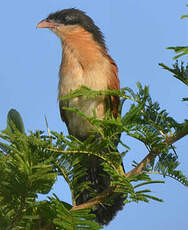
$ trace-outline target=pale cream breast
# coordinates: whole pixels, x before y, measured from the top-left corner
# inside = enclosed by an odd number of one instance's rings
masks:
[[[96,43],[93,44],[94,41],[90,41],[90,40],[86,35],[86,41],[91,43],[90,47],[88,43],[85,47],[83,40],[84,37],[77,35],[77,39],[73,39],[72,35],[62,42],[63,47],[63,54],[62,61],[59,74],[59,92],[58,96],[59,100],[62,96],[69,94],[73,90],[78,89],[82,86],[85,86],[94,90],[104,90],[108,88],[108,83],[109,67],[110,63],[103,55],[100,51],[100,47],[98,47]],[[105,114],[106,108],[106,103],[105,96],[90,97],[88,98],[82,96],[76,98],[64,101],[63,105],[67,107],[72,107],[79,110],[85,114],[89,117],[96,115],[98,119],[103,119]],[[63,113],[65,115],[69,132],[72,135],[81,137],[88,136],[88,133],[94,129],[94,128],[87,120],[76,113],[64,110]]]

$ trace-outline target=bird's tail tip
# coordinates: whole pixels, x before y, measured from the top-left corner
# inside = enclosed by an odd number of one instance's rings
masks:
[[[95,206],[92,212],[92,213],[96,215],[96,222],[97,222],[101,225],[108,225],[113,219],[116,216],[117,212],[123,209],[124,203],[125,198],[124,198],[123,194],[116,194],[116,196],[112,198],[110,197],[108,198],[112,200],[111,201],[110,203],[106,203],[104,202]]]

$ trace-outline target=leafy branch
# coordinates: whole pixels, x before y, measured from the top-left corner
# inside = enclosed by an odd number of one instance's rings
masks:
[[[176,170],[179,164],[176,158],[171,157],[171,152],[175,148],[171,145],[188,134],[188,125],[187,121],[181,124],[177,123],[165,110],[161,109],[158,103],[153,102],[147,86],[144,87],[138,82],[138,92],[133,92],[130,88],[125,88],[119,91],[101,92],[93,91],[87,88],[82,87],[80,93],[77,89],[76,96],[85,96],[89,97],[90,93],[92,97],[103,94],[108,96],[112,93],[121,97],[121,104],[119,110],[123,107],[124,103],[129,103],[130,109],[115,120],[108,111],[104,120],[98,120],[95,115],[91,118],[73,108],[68,108],[73,112],[77,113],[87,119],[96,129],[91,134],[88,139],[81,141],[72,136],[65,136],[61,133],[50,131],[47,136],[41,131],[32,132],[26,134],[22,119],[18,112],[14,110],[10,110],[7,120],[7,128],[0,135],[1,140],[0,147],[0,220],[2,224],[2,230],[7,229],[14,229],[14,226],[23,229],[45,229],[81,229],[85,228],[94,229],[100,229],[95,220],[95,215],[92,213],[96,205],[102,205],[111,202],[109,198],[121,193],[124,198],[124,203],[141,201],[148,202],[152,199],[158,201],[163,201],[152,195],[152,191],[141,187],[156,183],[163,183],[163,181],[156,181],[151,179],[149,175],[150,171],[162,173],[164,177],[169,175],[187,186],[187,179],[180,171]],[[122,165],[122,158],[131,148],[127,146],[126,139],[120,139],[122,132],[127,135],[144,143],[149,154],[129,172],[124,173]],[[80,178],[87,174],[87,168],[83,165],[88,165],[93,156],[98,159],[106,174],[110,176],[111,183],[107,189],[99,193],[93,190],[88,181],[82,181]],[[56,180],[57,176],[63,177],[69,186],[72,196],[72,205],[60,200],[56,195],[44,201],[37,201],[38,194],[48,194]],[[85,189],[88,191],[90,199],[86,202],[76,206],[75,200]],[[126,150],[120,154],[117,149],[117,143],[121,143]],[[73,92],[64,99],[75,97],[75,93]],[[24,207],[19,205],[22,197],[24,197]]]
[[[188,64],[185,68],[184,65],[184,64],[185,63],[181,62],[180,68],[177,60],[176,62],[173,66],[173,68],[171,68],[162,63],[158,64],[162,67],[166,70],[167,70],[172,73],[173,73],[173,76],[184,83],[184,84],[188,86]]]
[[[154,148],[150,152],[135,168],[126,174],[128,176],[137,175],[143,172],[143,171],[147,164],[150,164],[154,160],[156,156],[160,154],[160,152],[159,150]],[[178,131],[173,134],[175,135],[167,137],[166,140],[164,140],[162,144],[166,145],[171,145],[175,143],[177,141],[182,138],[186,135],[188,135],[188,123],[187,121],[181,126],[184,126],[180,129],[178,129]]]

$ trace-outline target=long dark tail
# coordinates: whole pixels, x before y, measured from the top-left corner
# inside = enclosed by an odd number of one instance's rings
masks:
[[[86,202],[94,196],[91,195],[91,191],[98,195],[99,194],[110,187],[110,175],[106,172],[104,170],[102,166],[101,165],[102,160],[99,159],[94,157],[88,157],[87,164],[86,166],[86,161],[83,166],[83,167],[87,167],[87,175],[83,176],[80,180],[79,182],[90,182],[90,192],[87,188],[82,192],[76,200],[76,204],[79,205]],[[117,212],[123,208],[123,203],[125,199],[121,193],[113,193],[112,195],[102,202],[94,207],[93,207],[92,211],[96,216],[96,221],[101,225],[107,225],[115,216]]]

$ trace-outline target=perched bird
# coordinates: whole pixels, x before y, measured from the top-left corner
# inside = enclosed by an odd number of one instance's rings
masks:
[[[114,61],[110,56],[107,51],[103,35],[99,28],[95,25],[93,20],[82,11],[77,9],[72,8],[70,9],[65,9],[51,14],[37,25],[38,28],[48,28],[60,38],[62,46],[62,60],[59,73],[58,98],[59,98],[68,94],[73,90],[79,89],[82,85],[94,90],[101,90],[112,89],[117,90],[120,88],[118,74],[118,69]],[[61,117],[66,124],[69,134],[74,136],[78,139],[82,141],[86,139],[94,128],[88,121],[87,119],[72,111],[63,110],[63,106],[76,108],[87,115],[88,117],[92,117],[95,110],[95,114],[98,119],[104,119],[107,109],[111,109],[111,112],[115,118],[118,116],[118,108],[120,101],[119,96],[109,96],[110,103],[108,103],[105,95],[94,97],[79,97],[63,101],[59,100],[59,105]],[[83,180],[90,181],[92,189],[99,193],[108,188],[110,183],[110,177],[104,171],[100,164],[100,160],[96,158],[92,158],[87,161],[89,165],[82,165],[87,168],[88,175],[81,179]],[[103,203],[96,205],[93,211],[96,215],[96,219],[100,225],[108,224],[115,215],[118,210],[122,209],[124,200],[121,194],[119,194],[113,198],[113,202],[109,204]],[[76,203],[78,205],[83,203],[92,198],[88,195],[86,190],[77,198]]]

